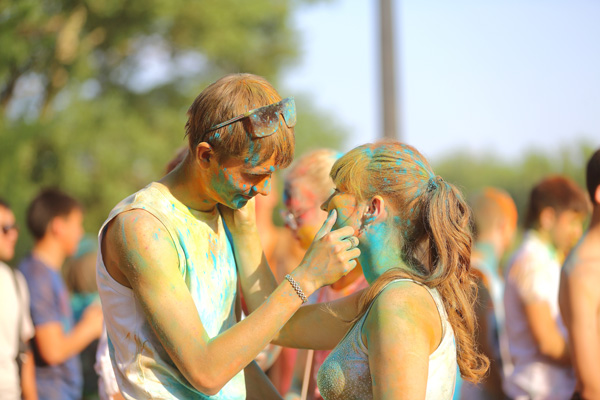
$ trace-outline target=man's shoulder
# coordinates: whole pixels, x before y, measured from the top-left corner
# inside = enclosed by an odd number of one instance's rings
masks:
[[[51,268],[46,265],[41,261],[34,257],[30,254],[25,257],[18,265],[18,269],[29,283],[32,280],[44,280],[49,281],[56,273]]]

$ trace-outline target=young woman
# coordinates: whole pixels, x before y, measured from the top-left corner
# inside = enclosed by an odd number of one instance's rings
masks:
[[[473,304],[476,288],[469,271],[472,238],[469,227],[470,212],[459,191],[434,173],[425,158],[413,147],[397,142],[384,142],[360,146],[346,154],[334,164],[331,175],[337,189],[323,205],[323,209],[337,212],[336,227],[352,226],[359,240],[360,256],[358,260],[371,287],[363,292],[329,303],[327,307],[312,305],[301,308],[280,333],[274,342],[284,345],[320,349],[334,349],[318,371],[318,385],[323,399],[451,399],[453,395],[457,361],[463,378],[476,383],[486,371],[489,361],[475,350]]]
[[[331,149],[320,148],[309,152],[296,160],[285,173],[285,181],[284,200],[286,209],[283,215],[286,225],[297,239],[301,246],[306,252],[320,228],[327,218],[327,212],[320,207],[327,200],[334,190],[334,184],[330,176],[330,172],[332,167],[341,154]],[[316,384],[317,371],[330,352],[326,350],[313,351],[307,350],[299,350],[293,372],[293,378],[284,400],[294,400],[301,399],[302,393],[306,393],[307,399],[316,400],[322,399]],[[314,302],[322,303],[336,300],[368,287],[368,284],[359,265],[338,281],[322,288],[311,297]],[[287,352],[297,350],[285,348]]]

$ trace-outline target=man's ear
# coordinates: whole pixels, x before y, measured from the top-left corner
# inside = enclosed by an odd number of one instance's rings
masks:
[[[202,167],[208,167],[212,158],[216,156],[210,144],[206,142],[201,142],[196,146],[195,151],[195,159],[198,164]]]
[[[46,231],[46,235],[49,234],[53,236],[55,236],[60,235],[60,234],[65,228],[65,218],[64,218],[60,216],[55,216],[55,217],[51,219],[47,226]]]
[[[599,184],[596,188],[594,195],[594,200],[595,204],[596,204],[600,205],[600,186]]]

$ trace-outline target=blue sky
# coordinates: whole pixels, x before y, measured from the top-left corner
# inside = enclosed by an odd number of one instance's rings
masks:
[[[491,2],[456,0],[452,1],[417,0],[394,3],[398,108],[402,122],[404,141],[414,145],[433,160],[458,149],[467,149],[474,153],[495,153],[504,158],[514,159],[532,147],[554,152],[574,140],[585,139],[600,147],[600,2],[590,0],[548,1],[522,1],[510,0]],[[283,74],[283,88],[291,93],[306,93],[324,111],[333,113],[338,121],[351,132],[345,150],[379,137],[381,126],[379,91],[378,0],[332,0],[320,4],[303,6],[293,19],[300,35],[302,57],[299,62]]]

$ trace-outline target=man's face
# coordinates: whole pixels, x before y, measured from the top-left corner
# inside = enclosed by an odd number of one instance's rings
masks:
[[[585,216],[582,214],[569,210],[559,213],[556,217],[555,222],[551,230],[551,235],[554,246],[565,256],[579,240],[583,232],[583,223]]]
[[[274,155],[269,160],[257,165],[235,158],[231,158],[220,164],[215,160],[211,166],[212,171],[211,185],[216,201],[232,209],[241,209],[250,199],[259,194],[266,195],[270,192],[271,184],[271,175],[276,169],[274,162]]]
[[[75,207],[66,217],[56,217],[57,219],[54,224],[56,236],[62,245],[65,253],[68,257],[74,255],[77,250],[80,241],[84,234],[83,223],[83,211]]]
[[[0,261],[10,261],[14,256],[14,251],[18,236],[18,231],[16,225],[15,217],[12,211],[0,205]]]

